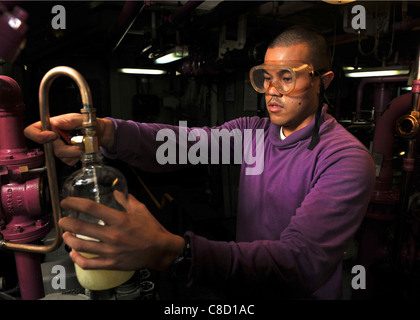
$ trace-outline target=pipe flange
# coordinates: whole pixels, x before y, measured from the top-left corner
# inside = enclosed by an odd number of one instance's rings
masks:
[[[413,113],[409,115],[405,115],[399,118],[396,122],[396,128],[397,134],[403,138],[408,139],[410,139],[416,137],[418,133],[420,125],[419,125],[417,112],[411,112]]]

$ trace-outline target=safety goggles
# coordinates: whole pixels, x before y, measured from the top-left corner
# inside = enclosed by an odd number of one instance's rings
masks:
[[[265,93],[272,85],[281,94],[286,94],[302,92],[308,89],[313,83],[313,79],[315,75],[319,75],[319,72],[313,70],[313,68],[311,64],[300,61],[272,61],[274,62],[269,62],[253,67],[250,71],[250,80],[253,87],[258,93]]]

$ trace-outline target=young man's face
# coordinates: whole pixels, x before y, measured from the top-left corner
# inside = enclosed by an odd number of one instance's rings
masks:
[[[292,92],[289,94],[281,94],[274,86],[270,86],[265,93],[266,105],[270,118],[271,122],[278,125],[283,126],[283,133],[287,136],[296,131],[308,125],[314,116],[318,106],[318,96],[320,89],[320,77],[314,77],[306,91]],[[277,47],[268,49],[265,56],[265,63],[272,63],[276,61],[297,60],[311,63],[308,48],[306,44],[298,44],[287,47]]]

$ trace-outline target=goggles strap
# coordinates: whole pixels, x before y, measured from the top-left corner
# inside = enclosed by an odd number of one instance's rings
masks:
[[[320,137],[319,139],[320,118],[323,105],[323,98],[325,90],[325,88],[322,80],[321,78],[318,106],[315,116],[315,122],[313,131],[311,141],[308,147],[309,150],[313,150],[315,146],[319,143]]]

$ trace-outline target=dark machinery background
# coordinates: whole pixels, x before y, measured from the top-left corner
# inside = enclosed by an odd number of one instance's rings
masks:
[[[411,86],[417,69],[420,33],[420,1],[359,1],[335,5],[327,1],[61,1],[56,3],[45,1],[2,1],[4,10],[12,11],[17,5],[27,13],[25,45],[13,61],[0,60],[0,74],[14,78],[20,87],[25,110],[23,118],[24,126],[39,120],[38,88],[43,75],[54,66],[65,65],[75,68],[88,80],[98,117],[108,116],[145,122],[159,122],[177,125],[180,120],[188,121],[189,126],[216,125],[240,116],[265,116],[264,101],[249,85],[248,72],[251,66],[261,63],[269,41],[287,26],[302,24],[319,29],[327,38],[332,50],[335,78],[326,95],[332,114],[371,150],[377,164],[377,186],[365,219],[351,247],[345,253],[344,299],[420,298],[420,197],[418,179],[419,171],[417,145],[418,115],[413,114]],[[125,173],[132,193],[149,208],[168,229],[180,233],[188,229],[214,240],[234,240],[235,234],[238,167],[234,165],[202,165],[170,173],[151,173],[135,170],[117,161],[106,161]],[[80,111],[80,100],[78,90],[70,79],[62,78],[56,80],[50,90],[51,115]],[[20,299],[20,294],[12,253],[0,251],[0,299]],[[122,74],[118,70],[122,68],[157,68],[152,59],[175,47],[187,48],[189,55],[185,58],[159,67],[167,72],[160,76]],[[401,77],[348,78],[344,67],[376,69],[407,68],[411,72]],[[194,294],[166,284],[161,275],[152,274],[160,297],[190,297]],[[53,277],[44,272],[66,255],[51,253],[41,257],[45,295],[55,293],[48,285]],[[351,27],[352,7],[360,4],[366,9],[367,25],[365,30],[356,31]],[[366,267],[366,290],[355,290],[350,286],[354,264]],[[65,29],[54,29],[50,23],[56,15],[51,10],[57,3],[65,8]],[[136,283],[127,288],[120,288],[117,297],[139,298]],[[57,163],[60,182],[76,168]],[[28,148],[41,148],[30,141],[26,141]],[[76,284],[67,291],[79,292]],[[95,298],[114,298],[115,292],[109,295]]]

